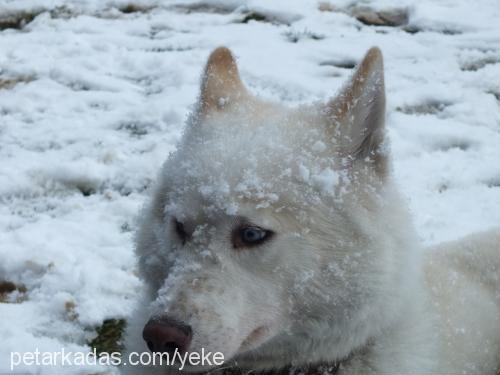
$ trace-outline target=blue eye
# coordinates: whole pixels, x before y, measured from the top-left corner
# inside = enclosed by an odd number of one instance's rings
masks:
[[[267,233],[263,230],[257,227],[246,227],[241,230],[241,238],[243,242],[249,243],[253,243],[261,241],[265,238]]]
[[[245,226],[237,229],[233,234],[233,244],[235,248],[245,247],[249,247],[258,245],[269,239],[273,232],[261,228],[256,226]]]

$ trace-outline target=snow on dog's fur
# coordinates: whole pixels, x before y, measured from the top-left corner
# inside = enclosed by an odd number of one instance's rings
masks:
[[[233,57],[226,48],[214,50],[205,69],[200,98],[178,149],[165,163],[149,205],[145,208],[137,237],[140,272],[147,286],[140,307],[131,321],[128,337],[128,351],[147,351],[142,330],[147,321],[188,328],[190,336],[172,337],[171,328],[154,327],[154,336],[192,352],[222,352],[228,364],[246,370],[274,370],[289,366],[313,366],[321,363],[338,364],[330,368],[340,374],[495,374],[500,353],[499,272],[500,256],[496,252],[494,234],[484,234],[462,246],[468,254],[446,257],[439,255],[452,250],[435,250],[430,259],[422,259],[409,215],[391,180],[388,149],[384,139],[385,98],[382,54],[376,47],[370,50],[340,94],[327,104],[307,105],[292,109],[251,96],[242,83]],[[166,368],[135,368],[132,372],[165,373]],[[208,370],[208,367],[186,367],[190,371]]]

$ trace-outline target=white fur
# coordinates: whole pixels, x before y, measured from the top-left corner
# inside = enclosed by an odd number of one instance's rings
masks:
[[[207,66],[201,99],[228,86],[230,91],[217,109],[203,101],[191,119],[178,150],[166,162],[149,204],[144,211],[137,240],[140,271],[147,287],[139,308],[131,321],[128,336],[128,351],[145,351],[141,330],[150,316],[166,314],[190,325],[194,331],[190,351],[210,350],[223,352],[229,364],[236,364],[245,370],[268,370],[294,365],[341,362],[338,374],[484,374],[496,374],[500,369],[500,256],[498,252],[499,234],[488,233],[429,250],[422,259],[408,211],[393,185],[386,166],[387,150],[383,141],[384,98],[382,61],[379,51],[372,50],[346,87],[327,107],[320,104],[293,109],[259,101],[240,88],[233,71],[218,78],[231,84],[211,88],[212,72],[225,71],[221,65],[231,60],[226,51]],[[243,220],[273,231],[275,235],[260,247],[233,249],[230,232]],[[177,237],[172,222],[174,218],[182,222],[193,236],[183,245]],[[165,373],[165,369],[144,369],[144,373]],[[265,327],[250,341],[248,336],[260,327]],[[342,102],[347,102],[348,113],[342,112]],[[136,367],[132,373],[143,373]]]

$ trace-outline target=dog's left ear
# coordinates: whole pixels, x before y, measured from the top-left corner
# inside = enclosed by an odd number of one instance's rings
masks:
[[[212,52],[208,59],[202,79],[200,99],[200,109],[201,115],[208,115],[212,112],[221,112],[236,104],[242,99],[248,95],[246,90],[240,78],[236,62],[230,50],[225,47],[219,47]]]
[[[385,91],[382,52],[375,47],[369,50],[357,68],[351,79],[342,90],[339,95],[328,103],[326,111],[329,124],[335,132],[335,137],[340,147],[341,152],[345,156],[355,160],[364,160],[373,164],[378,172],[385,173],[387,160],[387,156],[381,146],[384,139],[385,107]]]

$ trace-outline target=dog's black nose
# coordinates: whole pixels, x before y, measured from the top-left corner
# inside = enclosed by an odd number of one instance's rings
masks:
[[[192,331],[190,326],[176,320],[168,318],[153,318],[148,321],[143,330],[143,338],[146,342],[148,347],[152,352],[159,353],[166,353],[170,355],[173,355],[176,349],[181,354],[186,353],[192,338]]]

